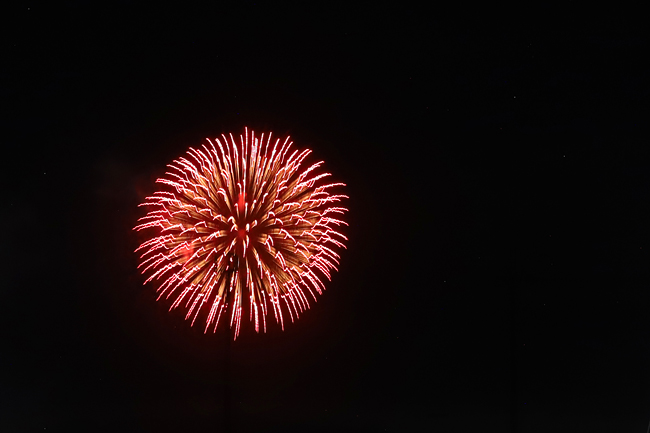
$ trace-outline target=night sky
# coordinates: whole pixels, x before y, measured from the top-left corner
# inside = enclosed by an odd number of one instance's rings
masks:
[[[0,77],[3,198],[0,203],[0,428],[4,432],[142,432],[223,431],[228,398],[232,432],[434,431],[439,432],[645,432],[650,421],[650,189],[648,39],[639,11],[623,10],[585,17],[582,10],[552,9],[468,11],[370,3],[365,6],[215,2],[214,7],[134,8],[124,1],[105,6],[69,3],[48,10],[29,5],[4,12]],[[191,328],[180,310],[170,313],[136,269],[138,237],[131,229],[145,212],[136,206],[154,190],[168,163],[211,137],[245,128],[291,137],[298,148],[310,148],[334,179],[347,183],[348,246],[324,296],[283,333],[271,318],[267,334],[256,334],[246,319],[239,339],[227,346],[225,331],[204,335],[201,327]]]

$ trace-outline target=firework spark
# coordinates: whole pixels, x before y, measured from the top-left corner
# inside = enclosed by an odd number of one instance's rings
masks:
[[[234,327],[234,339],[239,335],[243,307],[248,297],[249,317],[259,333],[260,316],[266,332],[266,317],[270,306],[278,323],[284,328],[284,308],[293,322],[310,305],[306,292],[314,299],[325,289],[321,276],[329,280],[340,259],[336,251],[348,239],[336,230],[346,222],[333,217],[348,210],[335,204],[348,196],[328,192],[346,184],[322,182],[330,173],[317,174],[322,162],[300,169],[311,150],[292,150],[289,139],[272,141],[271,132],[266,138],[246,129],[237,144],[232,134],[211,140],[199,149],[190,148],[187,154],[167,166],[171,169],[156,182],[165,185],[169,191],[156,192],[140,205],[152,207],[133,230],[153,229],[157,232],[139,246],[142,274],[151,273],[144,284],[153,281],[158,282],[158,298],[172,299],[170,311],[182,305],[187,309],[186,319],[192,318],[192,326],[201,312],[205,319],[205,333],[212,325],[215,332],[221,316],[231,303],[230,328]]]

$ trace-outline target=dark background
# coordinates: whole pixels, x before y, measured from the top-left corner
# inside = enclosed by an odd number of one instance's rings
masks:
[[[648,43],[639,11],[619,9],[587,16],[580,10],[532,7],[528,10],[458,10],[373,3],[362,5],[270,5],[259,2],[217,3],[209,8],[193,6],[138,8],[117,2],[109,6],[73,4],[46,9],[28,5],[4,12],[0,80],[3,197],[0,201],[0,430],[8,432],[53,431],[220,431],[224,423],[225,375],[229,376],[233,432],[394,431],[645,432],[650,420],[649,254]],[[318,303],[282,333],[273,321],[267,334],[256,335],[247,320],[225,363],[225,333],[204,335],[162,304],[136,271],[138,238],[131,229],[143,212],[137,207],[168,163],[207,138],[246,127],[291,136],[299,148],[310,147],[336,179],[348,183],[348,248],[342,255],[342,265]]]

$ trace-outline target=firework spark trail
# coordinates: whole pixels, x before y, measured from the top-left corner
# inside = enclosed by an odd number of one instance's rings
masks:
[[[158,233],[139,246],[142,274],[151,273],[145,282],[160,282],[157,289],[158,297],[173,298],[170,310],[182,305],[187,309],[186,320],[192,318],[192,326],[201,312],[205,312],[205,333],[212,325],[215,332],[223,312],[228,310],[228,303],[232,303],[229,321],[236,339],[240,331],[242,312],[247,300],[250,319],[259,333],[260,315],[265,332],[269,302],[277,322],[284,328],[284,308],[292,321],[310,305],[304,289],[316,300],[314,290],[320,295],[325,288],[319,274],[329,279],[340,259],[334,248],[345,246],[346,237],[335,229],[347,223],[332,216],[346,213],[346,208],[332,206],[348,196],[338,194],[330,195],[329,190],[346,184],[334,183],[317,186],[330,173],[316,174],[323,162],[315,163],[301,171],[302,164],[312,151],[291,150],[290,139],[272,141],[271,135],[258,137],[246,128],[238,144],[232,134],[211,140],[199,149],[190,148],[187,154],[167,166],[171,169],[156,182],[165,185],[170,190],[156,192],[140,205],[151,209],[133,230],[155,229]]]

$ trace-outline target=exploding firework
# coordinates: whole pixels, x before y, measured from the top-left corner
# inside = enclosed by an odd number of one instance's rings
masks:
[[[210,141],[199,149],[189,148],[187,154],[167,166],[171,169],[156,182],[165,185],[168,191],[156,192],[140,205],[151,209],[133,230],[155,230],[151,237],[135,250],[140,253],[142,274],[150,273],[144,284],[155,281],[159,298],[173,299],[169,311],[182,305],[187,309],[186,320],[192,318],[192,326],[201,312],[205,319],[205,333],[212,327],[216,331],[221,315],[230,308],[230,324],[236,340],[240,330],[242,311],[248,297],[249,317],[259,333],[260,315],[266,333],[266,317],[270,306],[278,323],[284,328],[284,310],[288,311],[292,323],[310,305],[306,292],[314,299],[326,288],[320,278],[324,276],[329,280],[339,261],[336,249],[344,246],[345,236],[336,230],[346,222],[333,217],[348,210],[335,204],[348,196],[330,193],[331,189],[346,185],[342,183],[323,183],[330,173],[316,174],[323,162],[316,163],[303,170],[301,166],[311,151],[292,150],[289,139],[272,141],[271,133],[258,137],[246,128],[238,144],[232,134]]]

